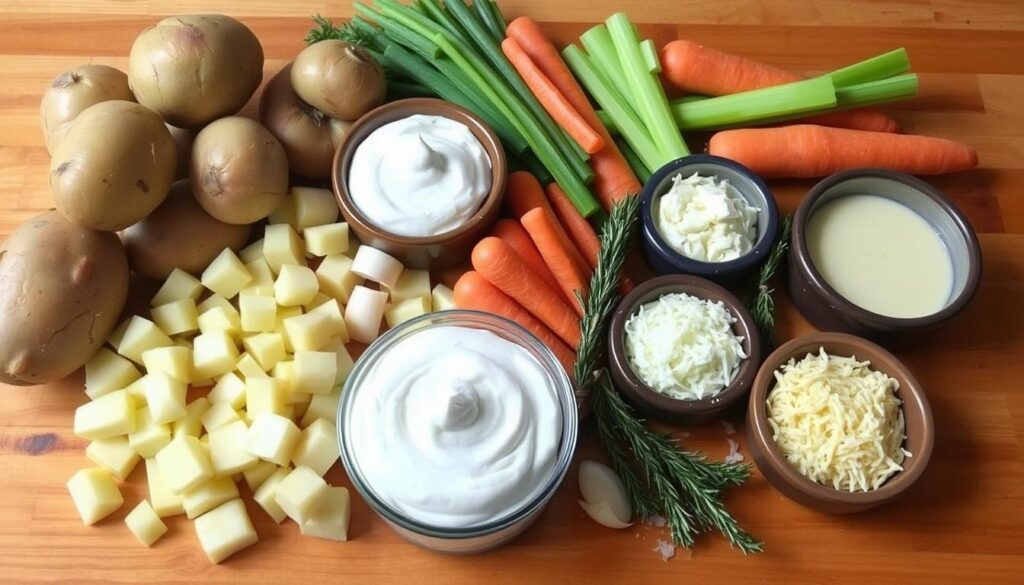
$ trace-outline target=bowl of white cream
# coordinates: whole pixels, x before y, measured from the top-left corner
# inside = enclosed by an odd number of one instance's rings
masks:
[[[473,244],[484,235],[499,213],[506,175],[506,159],[497,135],[474,114],[456,105],[436,99],[416,98],[391,102],[368,113],[350,127],[336,154],[332,175],[333,187],[342,213],[354,234],[363,243],[385,251],[410,267],[434,269],[446,268],[465,261]]]
[[[642,195],[643,248],[649,264],[657,274],[692,274],[720,282],[733,283],[758,266],[770,251],[778,232],[778,213],[774,198],[764,182],[743,165],[722,157],[700,154],[685,157],[669,162],[656,172],[645,184]]]
[[[554,355],[529,332],[506,319],[477,311],[454,310],[428,314],[391,329],[364,352],[345,386],[338,416],[342,460],[353,485],[371,507],[404,538],[428,549],[451,553],[473,553],[500,546],[526,529],[542,511],[566,475],[576,445],[578,417],[572,383]]]

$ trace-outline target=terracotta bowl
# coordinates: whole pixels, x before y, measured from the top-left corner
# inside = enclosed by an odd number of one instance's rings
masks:
[[[645,415],[674,423],[694,424],[716,417],[731,406],[741,401],[749,390],[757,370],[761,353],[759,333],[752,317],[740,301],[723,287],[702,278],[680,275],[664,275],[644,282],[623,298],[613,315],[610,326],[608,345],[610,372],[624,399]],[[681,292],[702,299],[722,302],[737,321],[732,325],[734,333],[743,338],[742,347],[748,357],[742,362],[732,382],[715,396],[696,400],[676,399],[657,392],[641,380],[630,365],[625,346],[625,326],[630,317],[638,312],[641,305],[651,302],[666,294]]]
[[[350,127],[336,153],[332,169],[332,184],[342,215],[360,242],[382,250],[400,260],[407,267],[426,269],[444,269],[463,263],[468,257],[473,245],[485,235],[500,212],[507,171],[507,163],[504,151],[496,134],[476,115],[452,103],[430,98],[414,98],[392,102],[376,108],[359,119]],[[469,220],[456,229],[430,237],[413,237],[394,234],[380,228],[365,217],[354,203],[348,188],[348,172],[357,147],[364,139],[381,126],[416,114],[441,116],[457,121],[467,126],[483,147],[491,161],[492,179],[491,189],[480,208]]]
[[[920,476],[929,462],[934,442],[934,423],[929,404],[920,385],[908,369],[892,354],[870,341],[844,333],[815,333],[791,340],[778,348],[764,360],[751,388],[746,424],[748,447],[759,470],[774,487],[791,499],[805,506],[829,513],[854,513],[887,503],[904,493]],[[896,395],[902,401],[906,438],[904,446],[912,455],[904,460],[902,469],[875,490],[864,492],[849,492],[837,490],[806,478],[788,462],[773,438],[773,432],[768,421],[766,402],[768,395],[775,385],[774,372],[792,358],[800,360],[809,353],[816,353],[822,348],[831,355],[854,356],[859,360],[870,361],[870,367],[897,380],[900,385]]]

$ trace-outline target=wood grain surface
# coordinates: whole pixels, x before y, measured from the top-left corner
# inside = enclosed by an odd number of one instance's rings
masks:
[[[123,525],[123,517],[145,494],[145,473],[141,465],[123,487],[126,506],[94,527],[83,527],[63,486],[74,470],[86,465],[85,442],[71,433],[73,410],[84,401],[81,375],[45,387],[0,389],[0,583],[387,583],[592,583],[605,582],[770,583],[1019,583],[1024,565],[1024,310],[1024,3],[1017,0],[511,0],[502,4],[508,17],[527,14],[543,22],[559,43],[574,40],[588,25],[623,9],[658,43],[681,36],[804,72],[824,71],[898,46],[906,46],[922,84],[921,96],[892,110],[909,131],[957,139],[979,149],[980,169],[931,181],[954,197],[980,234],[985,264],[982,286],[973,304],[955,323],[896,353],[908,363],[925,387],[937,421],[936,454],[921,481],[899,503],[851,517],[829,516],[804,509],[779,495],[759,474],[728,496],[729,505],[747,529],[767,542],[764,555],[744,557],[716,535],[702,537],[693,553],[681,550],[667,562],[653,548],[668,537],[664,530],[646,525],[615,532],[595,525],[579,508],[574,473],[537,524],[511,545],[483,556],[451,557],[427,553],[401,541],[356,497],[349,543],[335,543],[300,537],[294,523],[275,526],[259,508],[249,506],[262,542],[217,567],[207,563],[190,523],[181,516],[169,519],[170,533],[149,551],[140,546]],[[279,0],[3,0],[0,9],[0,169],[0,237],[6,237],[19,223],[52,205],[47,176],[48,160],[38,122],[38,102],[47,82],[67,68],[87,61],[124,67],[130,45],[140,30],[164,15],[197,11],[230,13],[253,27],[266,49],[268,77],[299,51],[312,13],[344,18],[352,12],[348,1]],[[717,422],[686,430],[685,444],[720,459],[728,450],[724,426]],[[783,180],[772,185],[783,210],[792,211],[811,182]],[[783,300],[780,319],[783,338],[812,328]],[[585,432],[582,456],[597,454],[590,432]],[[335,467],[328,479],[347,486],[342,469]],[[741,429],[742,412],[725,418]]]

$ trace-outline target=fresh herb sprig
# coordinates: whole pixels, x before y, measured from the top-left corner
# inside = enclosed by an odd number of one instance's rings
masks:
[[[786,257],[788,252],[792,220],[792,216],[787,216],[784,220],[779,237],[759,271],[756,286],[748,303],[748,307],[759,330],[763,341],[768,348],[773,348],[776,343],[774,334],[775,314],[774,289],[769,286],[781,263]]]
[[[673,436],[649,428],[622,399],[615,388],[605,367],[599,363],[601,343],[606,333],[609,318],[617,301],[622,268],[635,230],[638,208],[638,197],[629,196],[615,206],[602,230],[598,265],[592,277],[581,328],[581,340],[574,369],[580,400],[589,400],[601,444],[613,467],[622,480],[637,516],[644,517],[659,513],[666,518],[673,539],[679,546],[692,547],[697,534],[714,529],[726,536],[735,547],[746,553],[762,551],[762,544],[743,530],[721,502],[722,492],[728,487],[741,485],[750,476],[751,467],[746,464],[708,462],[702,454],[682,450]]]

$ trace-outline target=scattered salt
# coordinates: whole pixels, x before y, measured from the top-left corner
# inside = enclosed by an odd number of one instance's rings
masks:
[[[662,527],[666,526],[667,522],[665,518],[660,515],[654,514],[644,519],[644,523],[651,526],[658,527]]]
[[[738,463],[744,461],[744,457],[742,453],[739,452],[739,446],[738,442],[731,438],[727,438],[730,448],[730,453],[724,458],[724,462],[729,464]]]
[[[666,561],[675,556],[676,548],[673,542],[662,540],[658,540],[656,545],[653,550],[659,553],[663,561]]]
[[[736,431],[735,426],[730,422],[722,419],[721,423],[725,431],[726,435],[735,435]]]

